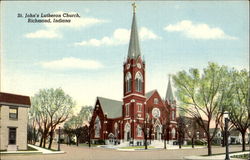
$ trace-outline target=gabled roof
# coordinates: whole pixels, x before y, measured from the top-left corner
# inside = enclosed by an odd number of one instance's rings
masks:
[[[30,100],[31,99],[27,96],[12,94],[8,93],[0,92],[0,104],[12,105],[23,106],[30,107],[31,103]]]
[[[139,42],[139,38],[137,29],[136,18],[135,10],[134,9],[133,16],[132,24],[131,28],[130,39],[128,53],[128,58],[132,59],[136,59],[141,55],[140,50]]]
[[[168,87],[167,88],[165,100],[169,101],[167,102],[169,103],[174,101],[174,96],[173,95],[171,83],[170,78],[169,77]]]
[[[101,97],[97,97],[98,101],[99,99],[100,105],[105,115],[106,113],[107,115],[107,117],[110,118],[117,118],[122,116],[122,104],[124,104],[120,101],[110,99]]]
[[[145,94],[146,100],[148,100],[153,94],[153,93],[157,91],[155,88],[154,90],[152,90],[148,92]]]

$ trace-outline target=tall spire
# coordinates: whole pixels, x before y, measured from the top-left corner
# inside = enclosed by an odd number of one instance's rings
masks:
[[[137,28],[136,19],[136,4],[134,3],[132,4],[133,8],[133,17],[131,29],[130,40],[128,52],[128,58],[134,59],[138,58],[141,54],[140,51],[139,40]]]
[[[172,93],[171,79],[171,75],[169,75],[169,78],[167,90],[165,99],[167,100],[170,105],[174,100],[173,91]]]

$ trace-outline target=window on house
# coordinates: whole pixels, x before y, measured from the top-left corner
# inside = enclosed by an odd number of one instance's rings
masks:
[[[9,128],[9,144],[11,145],[15,145],[16,143],[16,128]]]
[[[154,98],[154,104],[158,104],[159,102],[158,98]]]
[[[126,92],[130,92],[131,91],[132,81],[131,73],[129,72],[126,74],[125,81]]]
[[[197,131],[196,136],[198,140],[200,136],[199,137],[199,132],[198,133]]]
[[[176,112],[172,111],[172,120],[176,119],[175,118],[175,113]]]
[[[129,116],[129,104],[126,104],[126,116]]]
[[[141,112],[142,112],[142,104],[138,104],[138,111]]]
[[[18,109],[19,108],[11,107],[9,109],[9,118],[12,119],[18,119]]]
[[[135,76],[136,84],[135,83],[136,87],[136,91],[138,92],[142,92],[143,88],[143,78],[141,73],[139,72],[137,72]]]

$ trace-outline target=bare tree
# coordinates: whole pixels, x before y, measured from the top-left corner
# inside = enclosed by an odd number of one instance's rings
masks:
[[[50,149],[52,144],[55,128],[58,126],[57,125],[62,123],[67,120],[67,118],[71,115],[73,110],[72,110],[75,105],[72,99],[69,95],[65,94],[63,90],[60,88],[56,88],[58,89],[43,89],[38,92],[32,99],[32,107],[34,107],[36,111],[36,120],[42,135],[40,146],[46,147],[46,141],[49,136],[50,136],[49,144],[48,148]]]

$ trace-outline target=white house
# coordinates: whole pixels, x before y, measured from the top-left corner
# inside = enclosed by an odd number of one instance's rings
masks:
[[[0,150],[14,151],[17,150],[26,150],[27,148],[27,132],[28,112],[28,108],[31,106],[30,99],[28,96],[17,95],[13,94],[0,92]]]

